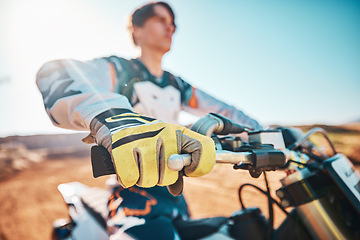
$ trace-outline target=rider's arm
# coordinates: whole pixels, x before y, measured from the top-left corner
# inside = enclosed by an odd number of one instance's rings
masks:
[[[111,108],[133,109],[125,96],[111,92],[116,80],[114,72],[114,66],[104,59],[97,59],[86,62],[81,62],[69,59],[65,59],[48,62],[42,66],[37,75],[37,84],[39,89],[42,94],[46,111],[54,125],[63,128],[78,130],[89,130],[91,120],[99,114]]]
[[[191,86],[191,85],[179,78],[178,77],[178,81],[181,88],[182,106],[184,110],[195,115],[202,117],[211,112],[220,114],[228,118],[249,128],[259,130],[263,128],[257,121],[251,118],[236,108],[221,101],[198,89]]]
[[[65,128],[83,130],[90,130],[95,139],[97,144],[103,146],[110,154],[117,176],[118,182],[125,187],[130,187],[136,184],[142,187],[152,187],[156,185],[167,186],[173,195],[179,195],[183,188],[183,175],[196,177],[201,176],[209,172],[215,163],[215,148],[214,143],[211,139],[183,127],[166,123],[144,116],[133,113],[129,102],[125,96],[110,92],[116,84],[116,75],[115,66],[105,59],[98,59],[84,63],[72,60],[60,60],[47,63],[40,70],[37,76],[37,83],[43,97],[46,110],[54,125]],[[170,170],[167,166],[167,161],[170,156],[181,152],[190,153],[192,157],[192,163],[180,172]]]

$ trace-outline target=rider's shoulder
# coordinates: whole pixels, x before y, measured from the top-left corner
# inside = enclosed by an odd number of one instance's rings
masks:
[[[129,61],[131,60],[129,59],[115,55],[109,55],[111,56],[106,56],[101,58],[101,59],[114,60]]]
[[[82,63],[81,61],[71,58],[61,58],[57,59],[52,59],[43,63],[40,67],[38,72],[42,72],[47,71],[45,72],[72,67],[76,65],[78,65]]]
[[[108,62],[113,64],[117,70],[122,70],[130,68],[133,64],[134,66],[134,59],[128,59],[123,57],[115,56],[117,55],[113,55],[109,56],[100,58],[100,60],[104,61],[104,60]]]

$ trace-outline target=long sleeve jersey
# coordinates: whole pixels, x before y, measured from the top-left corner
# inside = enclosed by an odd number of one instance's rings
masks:
[[[178,123],[179,112],[183,110],[201,117],[210,112],[219,113],[243,125],[253,129],[262,129],[258,122],[247,116],[241,111],[232,106],[220,101],[200,90],[193,87],[188,83],[166,71],[162,77],[158,78],[151,74],[142,62],[137,59],[128,60],[115,56],[111,56],[84,62],[68,59],[51,61],[43,65],[37,75],[37,86],[42,94],[46,111],[53,124],[58,127],[76,130],[89,130],[91,120],[100,113],[112,108],[123,108],[170,123]]]
[[[170,123],[177,123],[179,112],[184,110],[200,117],[210,112],[218,113],[252,129],[261,129],[260,125],[241,111],[214,98],[202,91],[193,87],[188,83],[166,71],[159,79],[153,76],[139,59],[128,60],[114,56],[83,62],[68,59],[52,61],[45,64],[39,71],[37,77],[37,85],[42,94],[46,111],[54,125],[63,128],[78,130],[89,130],[91,120],[99,114],[112,108],[123,108]],[[141,188],[136,186],[125,190],[119,187],[113,175],[108,184],[114,191],[112,196],[126,199],[110,211],[109,221],[117,225],[116,215],[123,207],[134,208],[138,212],[143,212],[144,196],[135,193],[139,191],[145,191],[156,200],[156,204],[151,207],[151,212],[144,214],[144,218],[164,215],[173,218],[180,216],[185,219],[189,216],[185,199],[182,195],[177,197],[172,196],[165,187],[156,186],[151,188]],[[117,189],[120,189],[120,193],[116,193]]]

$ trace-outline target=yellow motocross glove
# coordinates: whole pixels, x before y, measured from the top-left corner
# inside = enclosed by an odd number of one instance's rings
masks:
[[[130,187],[136,184],[141,187],[152,187],[156,185],[164,186],[168,186],[170,192],[174,195],[178,195],[182,192],[183,186],[183,175],[194,177],[202,176],[210,172],[215,163],[215,148],[214,143],[211,138],[199,134],[181,126],[165,123],[155,119],[139,115],[126,109],[112,109],[100,114],[92,120],[90,127],[92,133],[96,140],[97,144],[105,147],[111,155],[112,159],[119,183],[124,187]],[[186,167],[180,172],[170,170],[167,166],[168,158],[173,154],[179,154],[182,153],[189,153],[193,156],[191,165]]]

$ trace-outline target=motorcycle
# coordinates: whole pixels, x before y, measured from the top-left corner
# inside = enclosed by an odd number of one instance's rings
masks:
[[[300,129],[279,127],[269,130],[253,131],[231,121],[223,116],[211,113],[197,121],[190,129],[212,138],[216,147],[216,164],[232,164],[235,170],[247,170],[253,178],[257,178],[263,173],[266,186],[265,190],[248,183],[241,185],[238,192],[241,209],[235,212],[229,217],[219,217],[200,219],[179,220],[173,223],[182,239],[317,239],[360,239],[360,175],[344,154],[337,153],[326,132],[320,128],[314,128],[304,134]],[[78,239],[109,239],[106,223],[107,210],[106,206],[110,192],[103,189],[90,188],[80,183],[75,182],[58,185],[58,188],[69,208],[70,221],[61,219],[54,222],[53,239],[63,240]],[[94,177],[106,175],[115,173],[109,154],[102,146],[93,146],[91,152],[93,171]],[[246,208],[243,203],[241,193],[245,186],[251,186],[267,196],[268,204],[269,218],[265,218],[260,209],[256,207]],[[280,201],[273,198],[270,193],[270,187],[267,180],[266,171],[284,170],[288,175],[281,180],[282,187],[275,192]],[[168,160],[168,168],[178,171],[190,164],[192,157],[188,154],[174,154]],[[330,153],[321,149],[309,138],[318,132],[329,143]],[[278,228],[274,228],[273,209],[275,203],[287,216]],[[246,132],[249,140],[243,141],[237,134]]]

